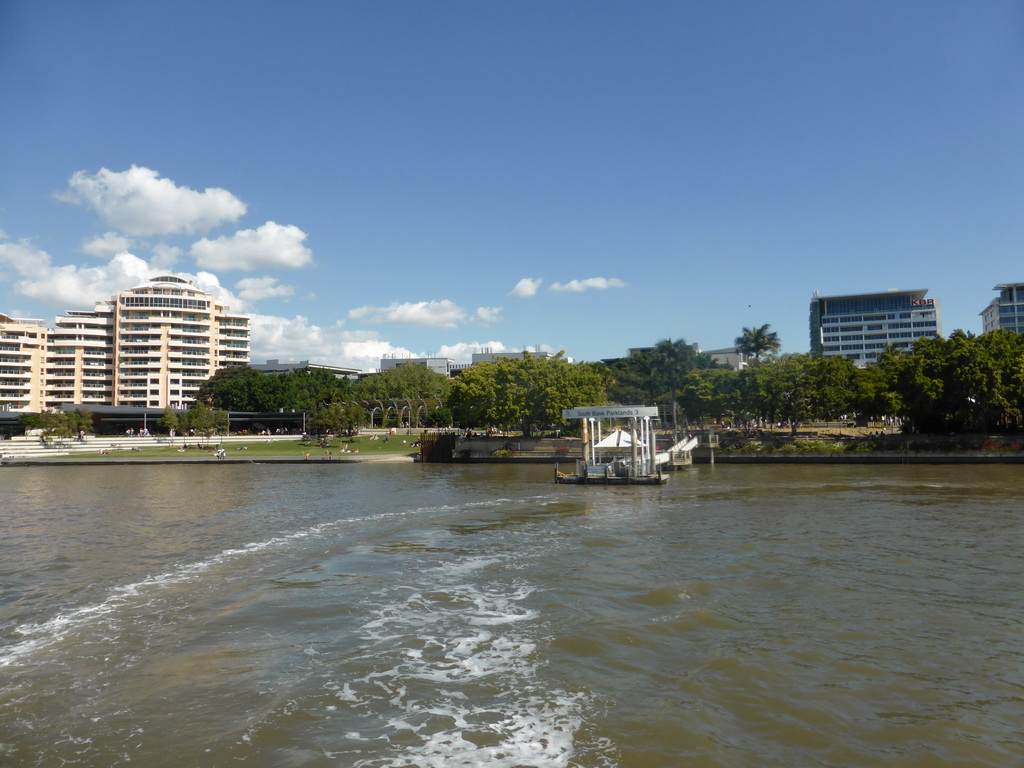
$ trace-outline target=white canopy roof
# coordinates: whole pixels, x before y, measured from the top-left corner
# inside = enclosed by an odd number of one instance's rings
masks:
[[[612,432],[599,442],[595,444],[594,448],[627,448],[633,445],[630,433],[621,430],[617,430]],[[639,447],[644,447],[644,443],[638,440],[636,444]]]

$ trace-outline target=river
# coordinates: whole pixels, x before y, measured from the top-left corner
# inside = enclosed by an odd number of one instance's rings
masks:
[[[1024,529],[1019,468],[1008,466],[697,466],[675,474],[665,487],[590,487],[555,485],[547,466],[351,465],[347,464],[0,468],[0,766],[60,766],[455,767],[866,766],[1008,766],[1024,764]]]

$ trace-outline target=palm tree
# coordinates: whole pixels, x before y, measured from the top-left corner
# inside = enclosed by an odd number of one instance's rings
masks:
[[[775,353],[780,349],[781,344],[777,333],[770,331],[770,324],[765,324],[757,328],[750,328],[744,327],[742,334],[734,340],[738,351],[759,360],[763,353]]]
[[[659,384],[671,391],[673,434],[673,441],[678,440],[678,434],[676,410],[676,393],[684,375],[695,366],[694,360],[695,352],[683,339],[676,340],[664,339],[657,343],[651,352],[652,378]]]

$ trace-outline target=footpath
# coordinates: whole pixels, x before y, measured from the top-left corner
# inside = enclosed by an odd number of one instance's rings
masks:
[[[218,436],[209,441],[209,450],[195,447],[203,444],[203,437],[160,436],[87,436],[84,440],[72,439],[55,441],[45,444],[36,437],[17,437],[0,442],[0,465],[5,466],[95,466],[155,464],[311,464],[327,463],[342,464],[374,462],[404,462],[411,463],[415,460],[413,454],[336,454],[329,458],[315,454],[288,456],[251,456],[232,451],[232,446],[257,440],[264,442],[295,441],[298,435],[253,436],[249,435]],[[180,455],[161,457],[135,457],[136,450],[159,447],[169,448],[191,446]],[[208,451],[224,447],[224,456],[220,458]]]

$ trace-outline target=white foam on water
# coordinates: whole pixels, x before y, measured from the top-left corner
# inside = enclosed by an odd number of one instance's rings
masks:
[[[543,768],[566,767],[575,753],[574,740],[588,702],[586,695],[548,689],[541,678],[542,662],[537,658],[539,613],[523,604],[535,590],[528,584],[509,580],[501,557],[469,557],[406,574],[405,583],[380,591],[373,616],[360,629],[367,644],[352,666],[362,670],[343,682],[334,680],[325,686],[364,724],[347,735],[346,739],[374,742],[373,756],[353,745],[354,768],[441,768],[478,766],[509,768],[528,765]]]

